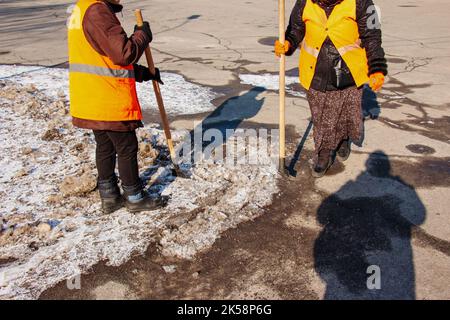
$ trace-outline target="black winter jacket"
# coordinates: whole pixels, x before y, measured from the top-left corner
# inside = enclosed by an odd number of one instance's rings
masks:
[[[342,83],[346,86],[356,85],[347,66],[340,56],[337,50],[329,38],[327,38],[324,43],[319,54],[314,77],[310,88],[322,91],[331,91],[343,88]],[[361,47],[366,49],[369,67],[369,75],[378,72],[387,75],[387,64],[382,44],[381,30],[378,28],[368,28],[368,20],[374,13],[367,9],[374,5],[372,0],[356,0],[356,15],[361,42]],[[292,46],[286,55],[292,55],[302,42],[305,35],[305,25],[302,19],[304,9],[306,4],[306,0],[298,0],[295,5],[292,11],[289,24],[286,33],[286,38]],[[328,17],[336,5],[344,0],[311,0],[315,3],[318,3],[325,11]],[[338,78],[335,67],[339,64],[341,67],[339,72],[345,77],[340,81],[342,86],[338,87]],[[345,75],[349,75],[346,80]]]

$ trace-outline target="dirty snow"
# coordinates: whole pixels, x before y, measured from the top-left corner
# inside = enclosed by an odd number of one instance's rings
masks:
[[[160,193],[171,197],[168,207],[148,213],[129,214],[124,208],[110,215],[101,215],[98,195],[95,190],[95,142],[90,132],[75,128],[71,125],[66,97],[54,91],[50,81],[47,88],[44,82],[38,84],[32,83],[30,73],[0,81],[0,136],[1,142],[0,158],[0,299],[35,299],[46,289],[88,271],[94,265],[101,261],[106,261],[108,265],[117,266],[126,262],[132,255],[144,253],[149,245],[157,245],[163,255],[187,259],[191,259],[198,252],[211,246],[222,232],[243,222],[253,219],[262,213],[262,208],[270,204],[273,194],[277,192],[276,179],[276,168],[272,166],[241,165],[232,167],[199,163],[186,169],[192,176],[190,180],[172,177],[162,132],[150,123],[138,131],[141,175],[151,193],[155,195]],[[35,72],[42,73],[42,79],[54,77],[63,83],[65,70],[44,70]],[[184,134],[175,131],[174,140],[178,145]]]
[[[183,76],[172,73],[162,73],[161,77],[166,85],[161,86],[161,90],[164,100],[167,113],[180,115],[187,114],[196,114],[211,111],[215,107],[210,103],[216,96],[211,89],[194,84],[185,80]],[[26,85],[33,85],[37,88],[53,98],[64,97],[68,98],[68,70],[61,68],[49,68],[37,66],[0,65],[0,80],[7,80]],[[151,82],[147,82],[142,84],[138,82],[137,87],[138,95],[143,109],[158,110]]]
[[[262,87],[266,89],[275,91],[279,90],[279,76],[277,75],[267,73],[258,75],[254,74],[240,74],[239,76],[242,83],[252,85],[256,87]],[[286,93],[294,96],[306,98],[306,93],[302,91],[299,91],[299,88],[293,88],[294,85],[299,83],[298,77],[287,76],[285,77],[286,85]]]

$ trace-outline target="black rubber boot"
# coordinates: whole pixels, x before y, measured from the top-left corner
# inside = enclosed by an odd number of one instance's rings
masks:
[[[331,165],[332,163],[330,150],[321,150],[319,153],[318,158],[312,169],[312,176],[316,178],[318,178],[323,177]]]
[[[342,141],[336,153],[336,157],[341,161],[345,161],[349,158],[351,151],[350,147],[351,143],[350,143],[349,139],[347,139]]]
[[[117,177],[113,176],[113,177],[107,180],[98,180],[98,187],[100,195],[101,200],[101,204],[103,213],[108,214],[112,213],[117,210],[124,206],[124,200],[120,193],[120,190],[117,182]]]
[[[146,211],[151,211],[166,206],[168,201],[168,197],[160,197],[156,199],[150,197],[148,193],[144,190],[141,184],[137,184],[139,185],[129,187],[127,186],[123,186],[125,201],[125,205],[129,211],[129,212],[134,213]]]

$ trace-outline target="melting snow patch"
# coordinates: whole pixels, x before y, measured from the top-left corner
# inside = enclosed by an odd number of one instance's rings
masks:
[[[166,84],[161,86],[161,90],[164,100],[167,113],[180,115],[187,114],[194,114],[207,112],[213,110],[214,108],[210,101],[217,97],[211,89],[194,84],[185,80],[183,76],[172,73],[162,73],[161,77]],[[39,90],[54,98],[63,97],[68,98],[68,70],[60,68],[50,68],[35,66],[0,65],[0,80],[5,79],[24,85],[33,85]],[[151,82],[137,84],[138,95],[143,109],[158,110]]]
[[[279,76],[267,73],[261,75],[247,74],[243,74],[239,75],[242,83],[252,85],[256,87],[262,87],[268,90],[272,90],[276,91],[279,90]],[[286,92],[291,95],[305,98],[306,96],[305,92],[296,90],[291,88],[290,87],[298,83],[298,77],[287,76],[285,82],[286,80],[286,88],[287,86]]]
[[[191,175],[191,179],[180,179],[172,176],[162,132],[151,125],[137,131],[139,143],[139,157],[142,179],[146,182],[149,192],[154,195],[163,194],[171,197],[167,207],[156,211],[138,214],[131,214],[122,209],[110,215],[101,215],[98,195],[95,190],[95,143],[91,132],[73,127],[68,114],[68,102],[64,96],[52,94],[56,82],[48,81],[48,88],[41,83],[40,89],[35,88],[40,84],[24,86],[14,81],[0,81],[0,138],[2,142],[0,155],[0,299],[35,299],[46,289],[60,282],[73,279],[101,261],[106,261],[108,265],[117,266],[123,264],[136,254],[143,254],[149,246],[155,243],[159,244],[162,254],[190,260],[198,252],[211,246],[221,233],[245,221],[251,220],[263,213],[263,208],[271,203],[273,194],[278,191],[276,183],[277,171],[275,167],[250,165],[232,166],[199,164],[187,169]],[[173,136],[176,143],[180,143],[183,133],[175,132]],[[45,78],[50,74],[48,69],[39,72]]]

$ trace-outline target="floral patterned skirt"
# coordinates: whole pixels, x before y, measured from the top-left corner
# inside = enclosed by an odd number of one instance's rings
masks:
[[[362,101],[362,97],[363,89],[354,87],[341,90],[323,92],[310,89],[307,94],[307,99],[309,103],[311,111],[313,124],[313,133],[315,145],[315,151],[317,155],[322,150],[336,150],[342,140],[350,138],[353,142],[358,143],[361,139],[363,128]]]

